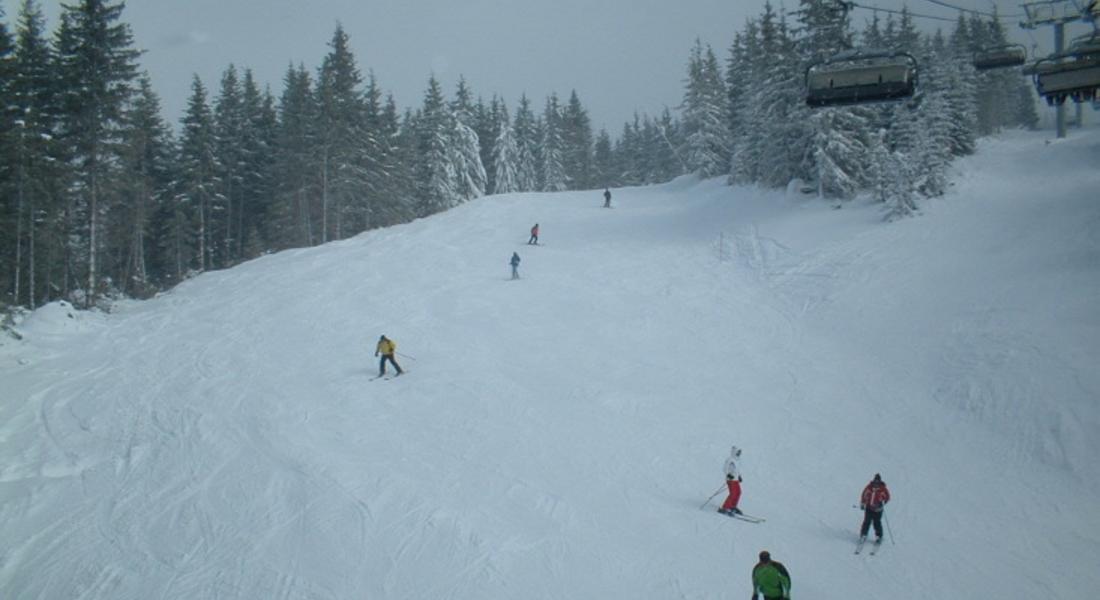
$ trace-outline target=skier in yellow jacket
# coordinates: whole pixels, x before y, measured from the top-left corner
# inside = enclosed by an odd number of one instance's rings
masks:
[[[388,338],[383,334],[379,340],[376,348],[375,357],[382,356],[379,365],[379,377],[385,376],[386,361],[389,360],[396,370],[399,377],[404,372],[394,358],[396,351],[396,343]]]

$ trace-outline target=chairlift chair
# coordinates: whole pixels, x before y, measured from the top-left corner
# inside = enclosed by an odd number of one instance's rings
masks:
[[[973,59],[973,66],[979,71],[984,71],[1019,66],[1025,64],[1027,57],[1027,52],[1024,46],[1017,44],[1010,44],[982,49],[975,53]]]
[[[918,65],[914,56],[904,52],[855,49],[839,53],[827,59],[813,63],[807,68],[805,76],[807,105],[814,107],[853,105],[900,100],[911,96],[916,92]]]
[[[1047,57],[1038,61],[1027,70],[1032,76],[1039,94],[1047,101],[1048,105],[1060,105],[1068,98],[1078,103],[1096,101],[1100,96],[1100,37],[1094,35],[1088,38],[1075,41],[1067,52]]]

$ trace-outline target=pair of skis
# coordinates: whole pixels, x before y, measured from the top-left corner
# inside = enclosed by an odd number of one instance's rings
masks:
[[[378,379],[388,380],[387,381],[405,374],[408,370],[394,375],[388,375],[390,374],[376,376],[369,379],[369,381],[374,381]]]
[[[872,542],[870,550],[868,554],[871,555],[875,555],[882,546],[882,542],[881,538],[878,538]],[[858,541],[854,553],[856,555],[860,554],[864,547],[866,542],[866,537],[861,537]]]
[[[719,513],[729,517],[735,519],[751,523],[761,523],[766,521],[765,518],[743,513],[737,513],[730,511],[727,512],[719,511]]]

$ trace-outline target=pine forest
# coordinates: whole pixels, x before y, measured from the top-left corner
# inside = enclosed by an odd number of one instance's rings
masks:
[[[143,72],[121,1],[73,0],[51,34],[37,0],[23,0],[18,14],[0,17],[0,312],[66,299],[79,306],[108,308],[112,299],[149,297],[195,275],[285,249],[317,245],[434,214],[486,194],[597,189],[662,183],[685,174],[724,178],[730,184],[782,188],[795,182],[837,206],[862,195],[883,203],[890,219],[914,214],[923,198],[944,194],[950,161],[974,151],[976,139],[1003,129],[1037,125],[1036,94],[1017,69],[978,73],[970,63],[976,49],[1006,43],[999,20],[961,16],[950,30],[921,33],[907,11],[857,23],[830,0],[802,0],[787,14],[769,6],[734,32],[726,49],[687,40],[682,103],[653,115],[637,114],[615,134],[594,129],[580,94],[512,99],[480,94],[463,78],[452,91],[428,76],[420,105],[402,108],[351,51],[348,33],[338,24],[319,66],[289,65],[277,91],[256,80],[248,67],[227,62],[219,81],[192,80],[185,113],[178,123],[166,122],[151,78]],[[919,92],[903,102],[815,110],[805,105],[803,76],[811,62],[856,45],[906,51],[920,64]]]

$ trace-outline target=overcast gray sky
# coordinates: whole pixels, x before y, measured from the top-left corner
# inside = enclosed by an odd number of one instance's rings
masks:
[[[488,100],[494,93],[503,97],[511,110],[524,91],[539,110],[551,90],[565,99],[574,88],[589,111],[595,128],[605,127],[615,136],[635,111],[653,115],[680,102],[688,52],[696,37],[711,45],[723,61],[734,33],[742,28],[747,18],[759,16],[765,0],[128,0],[122,17],[132,28],[137,45],[146,51],[141,60],[161,97],[166,118],[176,125],[186,104],[192,73],[197,73],[214,97],[221,74],[230,63],[252,69],[257,80],[279,95],[288,63],[303,63],[313,72],[321,62],[338,21],[347,32],[361,71],[373,70],[383,90],[393,93],[400,108],[419,105],[430,74],[436,74],[450,96],[461,74],[476,93]],[[1003,16],[1023,13],[1019,2],[999,0],[943,0],[946,4],[988,12],[996,5]],[[913,0],[907,3],[913,13],[954,19],[959,12],[929,0]],[[60,1],[41,0],[51,34],[57,27]],[[857,0],[858,4],[896,10],[904,4],[901,0]],[[14,23],[21,0],[2,0],[9,26]],[[1015,19],[1007,23],[1017,40],[1030,46],[1033,39],[1017,28]],[[951,28],[952,23],[920,18],[922,29]],[[1048,46],[1053,35],[1048,27],[1034,33],[1034,39]],[[852,17],[858,29],[872,14],[870,10],[857,10]],[[796,8],[799,0],[787,0],[785,6]],[[1084,33],[1086,26],[1078,24],[1073,31]]]

